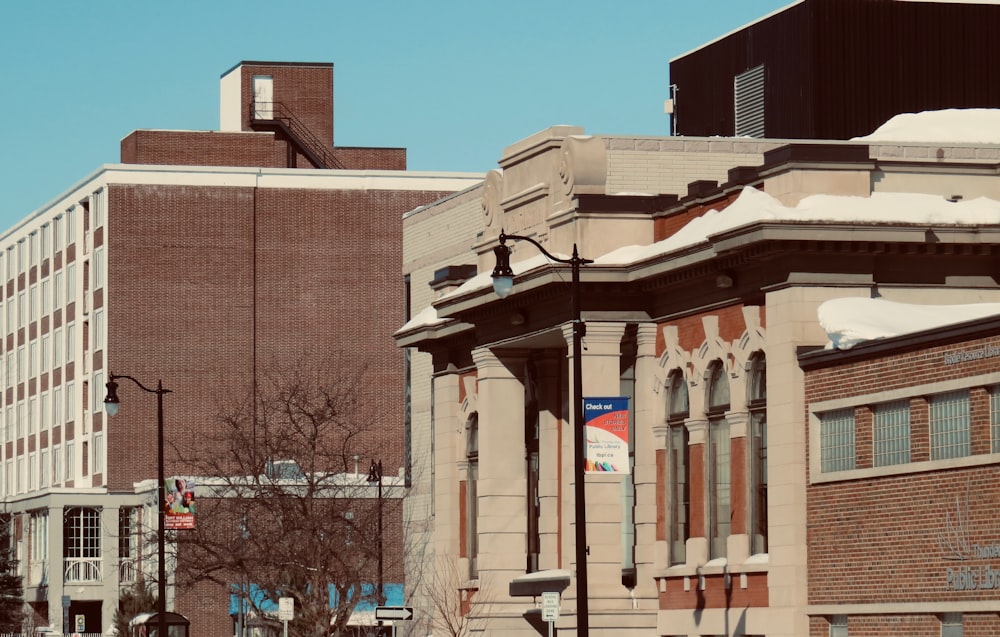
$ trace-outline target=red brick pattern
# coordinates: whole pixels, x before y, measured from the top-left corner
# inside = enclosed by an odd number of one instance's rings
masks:
[[[996,524],[994,492],[1000,473],[1000,464],[965,466],[955,465],[891,475],[811,484],[807,486],[808,603],[818,605],[853,604],[952,603],[995,600],[1000,589],[1000,531]],[[933,345],[807,370],[805,377],[807,417],[810,404],[835,398],[846,398],[928,384],[927,393],[910,398],[911,464],[930,460],[928,396],[933,395],[933,384],[994,372],[997,358],[984,358],[947,364],[944,354],[999,346],[1000,335],[963,342]],[[876,614],[849,616],[849,635],[940,635],[940,619],[934,615]],[[972,454],[990,454],[990,404],[988,387],[970,387],[970,402]],[[865,404],[855,408],[855,437],[858,468],[871,467],[871,407]],[[965,635],[1000,635],[998,614],[964,614]],[[828,635],[827,619],[813,617],[810,622],[810,635]]]
[[[666,579],[666,591],[659,593],[660,609],[744,608],[749,607],[768,607],[768,586],[766,573],[747,573],[746,577],[747,583],[746,589],[741,587],[739,574],[730,575],[730,583],[727,588],[724,574],[704,575],[704,590],[700,587],[698,575],[689,578],[690,590],[684,591],[684,577],[672,577]]]

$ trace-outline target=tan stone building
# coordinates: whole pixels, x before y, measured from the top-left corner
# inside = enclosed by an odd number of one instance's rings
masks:
[[[827,343],[815,310],[826,299],[855,295],[934,304],[1000,300],[996,263],[1000,219],[969,218],[961,202],[982,197],[1000,200],[1000,147],[990,145],[759,140],[743,138],[640,138],[584,135],[582,128],[554,127],[512,145],[481,185],[410,212],[404,220],[404,261],[412,317],[396,334],[397,344],[410,349],[410,423],[413,445],[413,488],[407,511],[413,562],[407,581],[418,616],[410,634],[449,634],[441,622],[483,635],[547,634],[538,596],[512,596],[536,583],[567,581],[556,626],[562,634],[576,634],[577,620],[572,374],[571,267],[546,261],[528,241],[511,241],[515,287],[505,300],[493,294],[490,278],[500,231],[530,237],[558,256],[574,251],[595,262],[581,267],[583,396],[629,398],[631,471],[627,474],[586,475],[589,626],[593,635],[805,635],[826,617],[808,599],[807,450],[803,376],[797,354]],[[908,216],[901,202],[944,206],[945,215],[930,224],[924,216]]]

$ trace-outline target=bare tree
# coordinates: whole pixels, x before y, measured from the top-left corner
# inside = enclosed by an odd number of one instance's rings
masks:
[[[364,370],[341,356],[318,360],[306,358],[288,367],[274,367],[244,397],[221,406],[213,434],[199,444],[199,450],[181,460],[202,482],[197,511],[197,529],[178,533],[179,581],[186,584],[207,581],[232,588],[259,619],[284,596],[295,599],[295,620],[289,624],[289,633],[298,637],[316,637],[342,633],[356,603],[379,594],[372,589],[378,556],[376,524],[378,501],[365,473],[358,473],[358,458],[369,457],[377,438],[371,434],[375,420],[362,399],[366,380]]]

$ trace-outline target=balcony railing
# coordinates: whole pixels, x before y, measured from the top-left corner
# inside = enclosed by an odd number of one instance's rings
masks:
[[[119,563],[119,585],[129,585],[134,583],[138,580],[139,566],[138,559],[122,557]]]
[[[102,558],[65,558],[64,582],[69,583],[98,583],[103,580],[102,573]]]

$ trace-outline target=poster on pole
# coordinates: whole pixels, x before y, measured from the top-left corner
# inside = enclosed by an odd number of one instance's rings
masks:
[[[585,472],[591,473],[629,474],[629,397],[590,397],[584,399],[585,439]]]
[[[165,518],[165,528],[169,530],[189,530],[195,528],[195,481],[190,478],[177,477],[167,480],[164,486]]]

